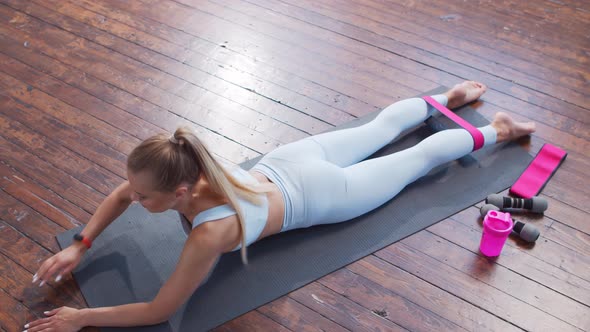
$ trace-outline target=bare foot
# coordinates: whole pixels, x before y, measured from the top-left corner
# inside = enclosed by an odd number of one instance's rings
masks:
[[[445,93],[448,99],[447,107],[450,109],[453,109],[464,105],[477,99],[486,91],[487,87],[483,84],[478,82],[472,81],[466,81],[456,85],[451,89]]]
[[[497,138],[496,142],[499,143],[505,141],[511,140],[530,134],[536,130],[536,126],[534,122],[517,122],[512,119],[508,114],[502,112],[498,112],[494,117],[494,119],[490,125],[495,128],[497,132]]]

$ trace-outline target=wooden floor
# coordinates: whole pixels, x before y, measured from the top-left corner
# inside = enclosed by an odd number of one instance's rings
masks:
[[[401,331],[590,331],[590,23],[590,2],[583,0],[494,1],[330,0],[145,0],[137,1],[81,0],[0,0],[0,331],[21,331],[24,323],[57,306],[87,306],[72,280],[39,288],[31,285],[32,276],[42,261],[59,250],[54,235],[86,222],[103,198],[126,178],[125,157],[139,141],[162,131],[170,132],[180,125],[191,125],[220,158],[236,163],[384,107],[393,102],[443,85],[450,86],[466,79],[480,80],[490,87],[476,109],[489,119],[500,110],[519,120],[536,120],[538,129],[527,146],[534,155],[545,141],[568,150],[569,157],[542,192],[550,205],[544,216],[520,215],[516,218],[541,228],[541,237],[533,248],[511,239],[498,260],[489,262],[477,252],[481,229],[477,205],[220,327],[217,331]]]

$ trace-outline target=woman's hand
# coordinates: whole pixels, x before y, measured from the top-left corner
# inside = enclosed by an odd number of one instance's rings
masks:
[[[78,331],[84,327],[81,321],[80,310],[68,307],[62,307],[44,313],[49,317],[36,320],[24,326],[26,332],[47,332],[51,331],[68,332],[74,332]]]
[[[56,274],[55,282],[59,282],[62,278],[64,276],[72,271],[79,263],[86,249],[82,243],[75,243],[49,258],[43,263],[37,272],[33,277],[33,284],[40,280],[39,287],[46,283],[51,278]]]

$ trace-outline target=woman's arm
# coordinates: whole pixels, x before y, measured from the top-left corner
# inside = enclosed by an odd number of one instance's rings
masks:
[[[96,239],[101,232],[127,209],[132,202],[131,197],[132,192],[128,181],[125,181],[115,189],[112,193],[107,196],[99,206],[81,233],[84,236],[92,240]]]
[[[45,313],[50,317],[37,320],[26,325],[25,329],[30,332],[38,332],[59,331],[70,332],[77,331],[86,326],[117,326],[122,327],[131,326],[152,325],[166,321],[192,294],[213,267],[220,254],[223,247],[228,245],[227,237],[222,237],[222,233],[219,228],[211,227],[205,223],[192,231],[184,247],[175,270],[160,290],[154,300],[150,302],[128,304],[116,306],[77,310],[72,308],[62,307]]]
[[[221,248],[225,245],[220,229],[206,223],[193,230],[190,235],[184,247],[175,270],[170,277],[162,287],[153,301],[145,303],[136,303],[110,307],[86,309],[80,310],[80,321],[82,326],[128,326],[151,325],[166,321],[193,293],[207,275],[221,254]]]
[[[131,202],[131,191],[128,180],[120,185],[110,194],[105,198],[82,231],[81,234],[93,241],[110,223],[127,209]],[[42,286],[56,275],[59,276],[54,280],[57,282],[64,276],[72,271],[79,263],[83,255],[88,249],[82,242],[74,241],[69,247],[64,249],[43,262],[34,276],[33,283],[39,282]]]

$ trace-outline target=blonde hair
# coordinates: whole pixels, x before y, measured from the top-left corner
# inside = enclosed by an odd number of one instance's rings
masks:
[[[189,128],[178,128],[171,137],[166,134],[158,134],[147,139],[131,151],[127,161],[127,166],[129,170],[135,173],[142,171],[148,171],[153,175],[155,190],[163,192],[172,192],[182,183],[188,183],[192,186],[197,182],[202,172],[209,183],[211,191],[228,199],[230,205],[236,211],[241,231],[241,254],[243,263],[247,264],[246,242],[244,217],[237,200],[239,196],[255,204],[260,204],[259,194],[264,191],[240,182],[215,160],[203,144]]]

